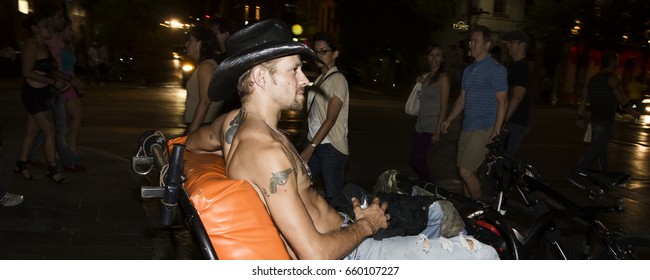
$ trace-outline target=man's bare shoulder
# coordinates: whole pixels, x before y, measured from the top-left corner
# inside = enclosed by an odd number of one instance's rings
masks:
[[[241,126],[233,142],[228,160],[228,176],[235,179],[246,179],[260,186],[268,185],[268,179],[275,173],[282,172],[295,173],[295,161],[286,145],[275,131],[274,131],[263,123],[254,122],[250,122]]]

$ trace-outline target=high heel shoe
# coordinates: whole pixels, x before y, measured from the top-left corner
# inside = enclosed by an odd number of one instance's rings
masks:
[[[14,173],[21,176],[22,177],[26,180],[33,180],[34,177],[30,174],[27,168],[27,164],[26,161],[19,161],[21,160],[17,161],[14,169]]]
[[[69,182],[69,180],[61,176],[56,166],[49,166],[45,174],[48,179],[49,177],[49,180],[57,184],[64,184]],[[59,178],[57,179],[54,177],[58,175]]]

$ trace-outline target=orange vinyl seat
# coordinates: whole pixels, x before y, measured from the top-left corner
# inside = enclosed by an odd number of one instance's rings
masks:
[[[221,156],[210,154],[196,154],[185,151],[184,156],[183,173],[186,178],[183,186],[191,202],[199,215],[217,255],[219,259],[251,260],[264,259],[278,260],[283,259],[291,259],[278,230],[270,216],[264,204],[251,184],[245,180],[234,180],[226,178],[225,163]],[[184,144],[186,137],[179,137],[167,141],[171,151],[172,144]]]

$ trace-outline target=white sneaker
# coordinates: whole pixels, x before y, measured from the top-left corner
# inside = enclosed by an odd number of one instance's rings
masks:
[[[15,206],[20,204],[24,201],[23,195],[11,194],[12,193],[7,193],[1,198],[0,199],[0,205],[7,207]]]

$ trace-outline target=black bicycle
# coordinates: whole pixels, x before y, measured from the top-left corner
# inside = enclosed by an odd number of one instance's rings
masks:
[[[496,230],[510,232],[517,237],[518,245],[517,249],[521,258],[528,259],[650,259],[650,236],[629,234],[621,230],[611,230],[598,218],[610,213],[624,214],[624,206],[621,200],[617,200],[610,195],[612,190],[625,186],[630,179],[630,175],[619,172],[607,172],[592,170],[583,170],[578,173],[590,183],[580,186],[592,201],[591,205],[581,206],[575,203],[540,180],[540,173],[532,166],[521,162],[504,152],[509,132],[505,131],[486,146],[489,152],[486,157],[486,170],[480,175],[481,181],[493,189],[493,200],[487,204],[510,221],[511,229],[501,224]]]

